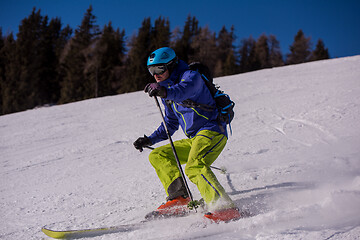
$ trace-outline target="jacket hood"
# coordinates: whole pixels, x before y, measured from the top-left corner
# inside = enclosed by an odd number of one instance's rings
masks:
[[[173,83],[177,83],[178,82],[181,75],[187,70],[189,70],[189,68],[188,64],[183,61],[184,60],[179,60],[177,65],[174,69],[169,78]]]

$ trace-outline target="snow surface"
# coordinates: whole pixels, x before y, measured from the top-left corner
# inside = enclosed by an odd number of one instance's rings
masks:
[[[236,114],[232,126],[233,132],[225,149],[213,166],[228,168],[226,175],[215,170],[216,175],[239,208],[248,210],[255,216],[226,224],[208,224],[205,228],[200,214],[184,218],[163,220],[151,223],[135,231],[98,236],[90,239],[302,239],[360,239],[360,56],[350,57],[275,68],[215,79],[236,103],[235,110]],[[45,225],[56,229],[89,228],[139,222],[146,213],[158,207],[165,199],[164,190],[148,160],[149,149],[141,153],[135,150],[132,144],[139,136],[152,133],[162,120],[154,101],[141,91],[117,96],[94,99],[63,105],[36,109],[0,117],[0,239],[49,239],[39,230]],[[200,199],[196,186],[189,184],[195,198]],[[179,130],[174,136],[174,140],[185,137]]]

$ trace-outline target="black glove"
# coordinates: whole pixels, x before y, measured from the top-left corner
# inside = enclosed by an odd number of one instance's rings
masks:
[[[167,91],[165,87],[160,86],[160,84],[158,83],[150,83],[146,85],[144,91],[149,94],[150,97],[157,96],[161,97],[162,98],[166,98],[167,94]]]
[[[142,152],[144,147],[151,146],[152,144],[149,138],[145,135],[143,136],[145,137],[139,137],[133,144],[135,148],[141,152]]]

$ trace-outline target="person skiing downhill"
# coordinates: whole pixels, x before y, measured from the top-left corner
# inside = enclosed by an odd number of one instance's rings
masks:
[[[198,72],[189,70],[189,66],[183,61],[179,59],[173,49],[166,47],[153,51],[148,58],[147,65],[149,72],[157,82],[147,84],[144,90],[151,97],[156,96],[160,97],[165,107],[165,115],[164,120],[171,136],[177,130],[180,124],[183,131],[188,138],[176,141],[172,144],[176,150],[180,164],[186,164],[185,173],[191,182],[195,184],[207,205],[210,212],[206,213],[205,217],[214,221],[230,221],[240,218],[241,214],[215,176],[210,167],[225,147],[227,139],[226,123],[217,121],[218,112],[215,101],[206,85]],[[187,206],[190,201],[190,197],[185,186],[170,144],[155,148],[149,155],[149,159],[165,189],[167,196],[167,202],[156,209],[152,214],[160,216],[183,215],[187,210]],[[169,138],[163,122],[150,136],[139,137],[134,143],[135,148],[141,151],[145,148]],[[213,107],[211,111],[196,107],[190,107],[185,103],[189,101]]]

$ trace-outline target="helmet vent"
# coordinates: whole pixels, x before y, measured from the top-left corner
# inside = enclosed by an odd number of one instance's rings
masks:
[[[149,62],[153,62],[155,57],[155,55],[153,52],[149,57]]]
[[[169,54],[166,52],[164,52],[163,54],[162,52],[161,59],[165,59],[169,58]]]

